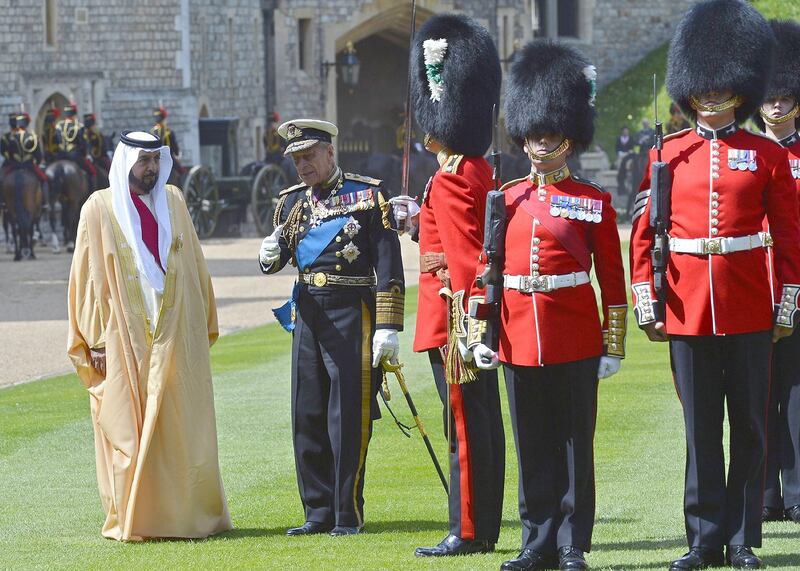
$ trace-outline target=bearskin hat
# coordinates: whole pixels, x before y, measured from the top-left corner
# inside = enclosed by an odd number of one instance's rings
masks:
[[[421,26],[415,37],[411,55],[411,90],[415,116],[422,129],[448,148],[458,153],[470,156],[482,156],[491,145],[493,120],[492,111],[494,105],[499,105],[501,70],[497,51],[489,32],[472,19],[462,15],[441,14],[433,16]]]
[[[796,103],[800,103],[800,24],[793,21],[783,20],[771,20],[770,23],[776,39],[776,44],[773,59],[772,73],[767,87],[765,100],[775,99],[779,97],[793,97]],[[754,120],[761,130],[765,131],[765,123],[759,114],[754,114]],[[800,115],[795,120],[796,127],[800,128]]]
[[[696,121],[696,112],[690,104],[690,97],[712,92],[730,91],[743,99],[742,105],[736,109],[736,119],[739,124],[755,113],[762,103],[770,71],[775,40],[770,26],[754,7],[744,0],[706,0],[694,5],[684,16],[678,25],[669,47],[667,66],[666,85],[670,97],[678,103],[690,120]]]
[[[505,108],[506,131],[516,143],[522,146],[526,137],[535,134],[560,134],[572,140],[574,146],[579,152],[588,148],[594,136],[594,123],[595,69],[578,50],[565,44],[550,40],[533,40],[518,51],[513,60],[507,82]]]

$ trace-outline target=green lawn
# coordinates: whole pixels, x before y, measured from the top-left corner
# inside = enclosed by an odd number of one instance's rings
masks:
[[[666,69],[667,43],[648,54],[637,64],[620,77],[602,89],[598,94],[595,142],[605,150],[611,160],[616,160],[614,148],[617,138],[622,127],[627,125],[633,135],[641,129],[641,120],[646,117],[650,119],[652,125],[654,119],[652,74],[657,73],[658,97],[659,107],[658,111],[659,119],[665,123],[669,120],[668,110],[670,102],[664,84]],[[766,18],[779,18],[800,20],[800,0],[755,0],[753,3]]]
[[[212,350],[222,471],[235,530],[204,542],[176,541],[122,544],[100,538],[102,514],[96,488],[88,398],[73,375],[0,390],[0,569],[62,568],[83,569],[306,569],[497,569],[502,561],[517,554],[520,535],[516,505],[516,465],[510,426],[506,425],[508,464],[503,528],[496,553],[448,560],[418,560],[412,555],[415,546],[435,544],[446,534],[445,498],[420,438],[404,439],[388,417],[376,423],[366,476],[366,527],[362,536],[346,538],[286,538],[284,530],[303,521],[295,483],[289,420],[289,336],[273,325],[224,337]],[[685,550],[681,513],[684,449],[681,417],[668,370],[665,346],[649,345],[638,331],[633,331],[628,342],[629,355],[619,375],[601,383],[596,444],[597,499],[598,504],[593,553],[588,558],[594,569],[659,569]],[[441,458],[445,456],[440,427],[440,408],[424,356],[410,354],[411,332],[402,334],[407,380]],[[759,552],[773,569],[798,569],[800,528],[791,524],[770,524],[765,531],[765,547]],[[410,421],[399,391],[393,380],[394,408]],[[413,330],[416,291],[410,290],[407,329]]]

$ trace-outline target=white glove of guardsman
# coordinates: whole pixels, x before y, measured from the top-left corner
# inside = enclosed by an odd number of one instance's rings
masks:
[[[264,238],[260,250],[259,259],[263,265],[268,266],[280,259],[280,247],[278,241],[284,225],[278,225],[272,234]]]
[[[390,362],[395,363],[399,354],[399,341],[396,330],[392,329],[378,329],[374,332],[372,345],[373,357],[372,366],[377,368],[384,358]]]
[[[412,233],[419,223],[419,219],[420,207],[416,202],[415,198],[405,195],[400,195],[390,199],[389,202],[392,205],[394,217],[398,224],[400,234],[407,233]]]
[[[598,379],[604,379],[616,374],[619,370],[621,365],[621,359],[617,357],[605,356],[601,356],[598,371]]]
[[[472,350],[476,366],[482,370],[490,370],[497,369],[500,365],[498,353],[494,351],[484,344],[478,344]]]

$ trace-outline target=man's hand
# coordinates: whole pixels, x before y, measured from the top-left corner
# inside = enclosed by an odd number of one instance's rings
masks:
[[[794,329],[790,327],[786,327],[778,325],[773,326],[772,338],[772,342],[775,343],[784,338],[792,335]]]
[[[412,233],[419,223],[419,216],[420,208],[417,204],[414,198],[404,195],[391,198],[388,202],[392,205],[394,217],[398,224],[400,234],[407,232]]]
[[[103,348],[101,349],[90,349],[90,357],[91,363],[94,369],[105,379],[106,373],[106,362],[105,349]]]
[[[605,379],[615,374],[619,371],[621,364],[621,359],[616,357],[606,356],[601,356],[598,369],[598,379]]]
[[[478,368],[482,370],[492,370],[499,367],[499,354],[484,344],[478,344],[473,348],[473,352],[475,359],[475,363]]]
[[[665,330],[665,326],[663,322],[654,322],[641,326],[641,328],[646,334],[650,341],[657,342],[669,341],[669,337]]]
[[[259,256],[261,263],[265,266],[269,266],[280,259],[280,246],[278,242],[280,236],[284,225],[280,225],[275,228],[273,233],[265,238],[262,243]]]
[[[378,367],[381,361],[385,359],[392,363],[396,362],[399,352],[399,340],[397,336],[397,331],[392,329],[377,329],[373,336],[372,350],[373,354],[372,367]]]

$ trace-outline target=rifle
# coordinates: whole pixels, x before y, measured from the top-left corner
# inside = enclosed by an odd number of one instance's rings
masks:
[[[496,352],[499,344],[499,323],[503,284],[503,271],[505,252],[506,211],[504,194],[500,189],[501,168],[500,151],[497,145],[498,133],[498,112],[496,104],[493,109],[494,121],[492,151],[494,189],[487,194],[484,233],[484,250],[487,262],[484,270],[476,279],[477,286],[486,291],[484,303],[471,305],[470,310],[470,317],[486,321],[486,333],[487,345]]]
[[[654,241],[651,257],[656,299],[654,305],[654,314],[656,322],[664,322],[667,287],[666,271],[669,253],[669,237],[668,232],[671,213],[671,201],[672,177],[668,164],[662,161],[661,153],[663,146],[663,138],[662,123],[658,120],[656,74],[653,78],[655,121],[655,146],[657,157],[656,161],[652,163],[650,176],[651,184],[650,207],[650,225],[654,230]]]

